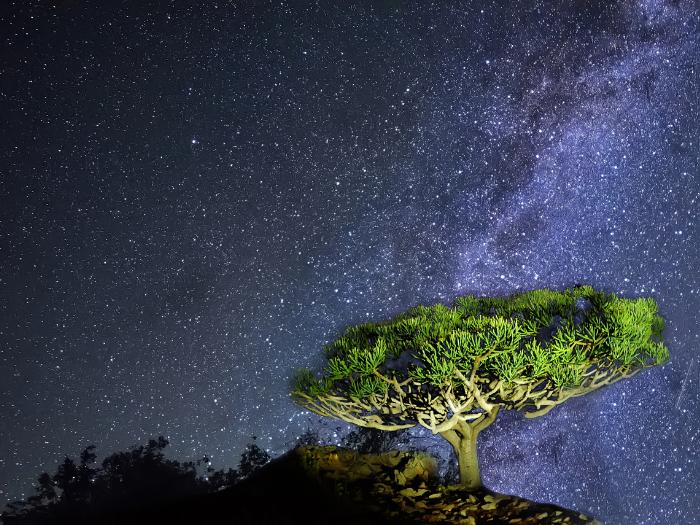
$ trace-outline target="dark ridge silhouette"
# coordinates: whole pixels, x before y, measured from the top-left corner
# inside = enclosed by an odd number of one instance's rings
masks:
[[[161,436],[126,452],[117,452],[105,458],[99,467],[94,465],[96,460],[95,446],[91,445],[82,452],[78,463],[69,457],[65,458],[53,476],[45,472],[40,475],[35,486],[36,494],[24,500],[10,503],[0,515],[2,525],[35,525],[61,523],[127,523],[126,516],[148,515],[151,509],[164,508],[185,501],[195,501],[200,497],[239,483],[270,460],[270,456],[253,442],[243,452],[238,469],[214,470],[206,456],[195,461],[180,462],[166,458],[163,452],[169,442]]]
[[[437,461],[426,453],[385,450],[396,440],[385,441],[386,433],[362,430],[349,435],[345,442],[356,449],[310,445],[318,436],[308,431],[299,441],[303,443],[274,461],[253,442],[243,452],[238,470],[212,470],[206,457],[194,462],[180,462],[166,459],[162,452],[168,440],[159,438],[127,452],[115,453],[104,460],[100,468],[94,467],[94,447],[87,447],[77,464],[68,457],[53,476],[45,472],[39,478],[36,495],[7,508],[2,515],[5,525],[73,524],[138,525],[155,524],[252,525],[266,524],[403,525],[423,523],[474,525],[481,523],[531,525],[548,523],[570,525],[595,524],[595,520],[573,511],[503,495],[487,490],[469,491],[458,485],[444,486],[437,477]],[[378,453],[365,453],[370,448]]]

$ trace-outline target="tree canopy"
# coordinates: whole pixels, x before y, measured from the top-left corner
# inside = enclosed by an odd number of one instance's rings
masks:
[[[294,400],[313,412],[362,426],[386,430],[397,430],[419,425],[441,434],[454,445],[467,434],[477,433],[492,422],[501,408],[522,411],[527,418],[540,416],[572,397],[579,396],[633,375],[646,368],[664,363],[670,356],[660,337],[665,324],[652,298],[624,299],[583,285],[560,291],[540,289],[503,297],[461,296],[451,305],[416,306],[386,322],[369,322],[349,327],[342,335],[324,348],[326,364],[320,376],[303,369],[297,374],[292,391]]]

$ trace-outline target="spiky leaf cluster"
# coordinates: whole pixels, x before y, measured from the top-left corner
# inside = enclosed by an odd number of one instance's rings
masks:
[[[668,351],[661,341],[662,321],[653,298],[626,299],[596,291],[591,286],[580,286],[559,292],[543,288],[506,297],[477,297],[469,295],[456,299],[452,305],[417,306],[387,322],[361,324],[349,327],[341,337],[325,347],[327,365],[320,379],[307,372],[299,374],[294,391],[313,396],[333,392],[359,399],[387,392],[387,377],[399,381],[411,379],[416,383],[438,389],[453,387],[459,378],[475,374],[484,385],[494,380],[508,384],[518,382],[550,384],[558,388],[576,388],[592,370],[623,371],[664,363],[668,358]],[[410,362],[409,366],[397,366],[402,360]]]

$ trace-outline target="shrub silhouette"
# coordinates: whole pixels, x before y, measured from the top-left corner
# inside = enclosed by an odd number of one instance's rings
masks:
[[[393,450],[403,443],[406,438],[407,430],[402,430],[391,432],[387,432],[368,427],[360,427],[346,435],[342,443],[343,447],[352,449],[364,454],[379,454]]]
[[[270,455],[253,442],[246,447],[241,456],[238,473],[240,479],[245,479],[256,470],[270,461]],[[253,441],[257,438],[253,435]]]
[[[96,454],[92,445],[83,450],[78,463],[67,456],[53,475],[46,472],[39,475],[35,486],[36,494],[26,499],[9,504],[0,516],[4,525],[29,525],[49,523],[97,523],[105,516],[117,513],[123,514],[217,491],[233,485],[269,461],[270,456],[255,444],[248,445],[241,458],[241,470],[215,470],[210,466],[208,456],[195,461],[180,462],[166,458],[163,452],[169,443],[163,436],[128,451],[117,452],[105,458],[99,467],[95,466]]]

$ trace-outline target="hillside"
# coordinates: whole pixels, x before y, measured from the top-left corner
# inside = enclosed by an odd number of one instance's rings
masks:
[[[154,507],[101,516],[84,516],[80,522],[108,524],[192,523],[209,525],[308,524],[361,525],[435,523],[470,525],[483,524],[600,524],[591,517],[552,505],[538,503],[489,491],[467,492],[456,486],[441,486],[437,477],[435,459],[422,453],[393,452],[371,455],[333,447],[303,447],[291,451],[263,467],[246,480],[231,488],[185,500],[165,508]]]

